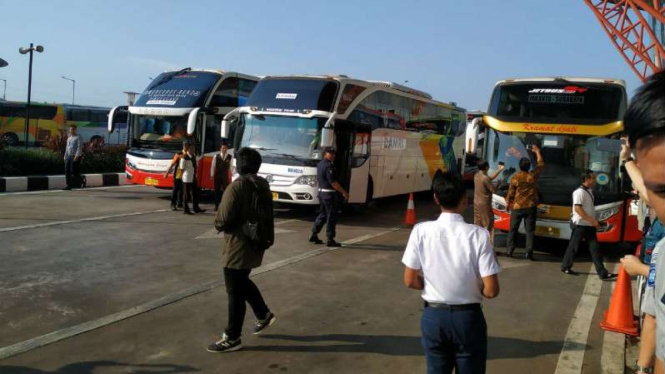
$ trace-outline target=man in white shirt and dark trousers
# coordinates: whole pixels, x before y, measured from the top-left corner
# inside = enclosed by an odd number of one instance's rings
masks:
[[[434,200],[441,209],[441,216],[435,221],[424,222],[415,226],[410,236],[402,261],[405,265],[404,282],[407,287],[423,291],[424,307],[421,322],[422,342],[427,360],[428,373],[451,373],[455,367],[457,374],[485,373],[487,353],[487,327],[480,303],[484,298],[495,298],[499,292],[498,274],[501,268],[496,260],[488,230],[465,222],[462,216],[468,204],[463,182],[459,175],[447,172],[436,176],[433,182]]]
[[[561,265],[561,271],[566,274],[571,275],[578,275],[572,269],[574,257],[577,252],[582,239],[586,241],[597,273],[601,280],[609,280],[615,278],[615,274],[609,273],[603,264],[602,257],[599,252],[599,247],[597,239],[596,231],[601,225],[595,218],[595,208],[593,191],[592,190],[596,183],[596,177],[593,171],[587,170],[582,173],[582,185],[573,192],[573,208],[572,223],[573,229],[569,243]]]

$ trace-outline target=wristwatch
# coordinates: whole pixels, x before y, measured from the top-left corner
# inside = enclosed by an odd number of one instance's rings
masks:
[[[629,157],[624,160],[622,160],[622,164],[624,167],[626,163],[634,161],[633,157]]]
[[[636,363],[636,374],[653,374],[654,372],[654,368],[653,366],[649,367],[643,367]]]

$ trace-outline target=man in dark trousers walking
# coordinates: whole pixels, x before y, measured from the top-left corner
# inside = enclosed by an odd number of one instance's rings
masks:
[[[578,275],[572,269],[574,257],[583,239],[587,242],[589,249],[597,274],[601,280],[607,280],[615,278],[617,276],[608,272],[603,263],[597,239],[596,229],[600,227],[600,223],[595,219],[595,209],[593,189],[596,183],[596,176],[593,171],[587,169],[582,175],[582,185],[573,192],[573,208],[572,225],[574,226],[568,246],[561,265],[561,271],[569,275]]]
[[[323,241],[319,239],[318,234],[322,229],[326,224],[327,247],[339,247],[342,245],[335,241],[339,201],[338,193],[342,195],[345,200],[348,200],[349,195],[338,181],[334,166],[335,152],[334,148],[329,147],[324,149],[323,158],[318,164],[317,169],[317,177],[319,189],[320,211],[316,219],[310,236],[309,241],[316,244],[323,244]]]
[[[224,194],[215,219],[215,227],[224,233],[223,261],[225,285],[228,298],[228,324],[221,339],[207,347],[207,351],[216,353],[237,351],[242,348],[241,336],[246,310],[245,302],[249,303],[257,319],[252,334],[259,334],[276,320],[275,314],[270,311],[257,287],[249,277],[252,269],[259,267],[263,261],[264,251],[257,248],[243,229],[243,225],[247,222],[252,214],[253,202],[259,199],[268,210],[262,213],[267,217],[265,229],[271,234],[269,240],[274,243],[274,227],[272,207],[272,196],[268,182],[263,178],[256,175],[262,162],[261,155],[253,148],[242,148],[236,154],[236,165],[240,177],[230,185]]]

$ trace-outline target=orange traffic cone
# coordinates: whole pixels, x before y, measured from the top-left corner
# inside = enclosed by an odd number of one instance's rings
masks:
[[[415,209],[413,195],[413,193],[410,193],[404,220],[404,225],[410,226],[414,226],[416,224]]]
[[[609,309],[605,312],[603,321],[599,324],[605,330],[636,336],[638,335],[638,329],[633,312],[632,293],[631,282],[630,277],[621,265],[610,304]]]

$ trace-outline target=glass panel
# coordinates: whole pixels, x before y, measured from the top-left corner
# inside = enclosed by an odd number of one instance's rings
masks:
[[[321,130],[327,119],[323,118],[299,118],[293,117],[271,116],[245,114],[241,117],[240,124],[244,129],[240,143],[240,147],[249,147],[257,149],[262,155],[271,156],[279,156],[287,158],[308,159],[321,159],[321,152],[319,146]]]
[[[536,164],[535,154],[527,149],[527,145],[539,144],[546,166],[538,182],[540,202],[546,204],[568,206],[572,204],[572,193],[581,183],[580,176],[583,170],[591,169],[596,173],[597,183],[594,189],[597,205],[618,200],[620,171],[618,158],[620,150],[620,140],[607,138],[564,135],[546,135],[526,133],[518,133],[508,134],[495,131],[489,131],[488,148],[492,151],[487,155],[491,170],[496,170],[499,162],[504,162],[506,168],[499,177],[501,181],[498,194],[505,196],[511,179],[519,170],[519,162],[522,157],[530,158],[533,170]]]
[[[621,120],[625,107],[625,93],[621,86],[614,84],[587,84],[583,85],[567,82],[543,82],[541,83],[525,83],[505,84],[495,88],[490,107],[489,115],[505,121],[568,124],[604,124]]]
[[[133,116],[132,139],[132,143],[138,147],[165,147],[169,149],[179,149],[182,145],[182,141],[188,138],[186,130],[187,126],[188,115],[180,116],[138,116]],[[198,135],[196,140],[198,141]]]
[[[337,91],[338,85],[337,81],[332,81],[321,79],[268,79],[260,81],[247,102],[247,106],[256,107],[263,111],[286,112],[301,112],[305,110],[311,110],[332,111],[333,105]]]
[[[159,75],[139,97],[136,101],[135,106],[186,108],[199,107],[203,106],[205,100],[212,88],[222,76],[220,73],[194,71],[192,72],[167,72]]]

